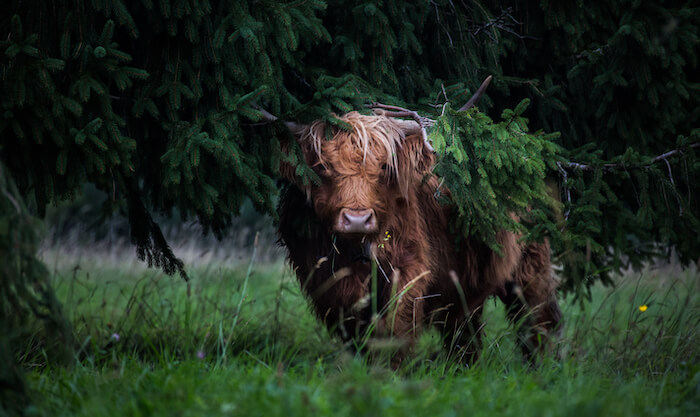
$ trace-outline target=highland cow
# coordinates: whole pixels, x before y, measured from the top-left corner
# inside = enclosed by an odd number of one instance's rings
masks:
[[[497,296],[506,304],[509,318],[521,324],[520,341],[527,356],[538,350],[542,337],[559,325],[560,312],[556,299],[556,285],[550,269],[550,249],[547,243],[522,243],[516,233],[497,231],[497,242],[502,246],[502,254],[498,254],[476,238],[458,239],[449,224],[457,213],[453,206],[439,202],[435,195],[451,196],[431,172],[434,154],[418,130],[408,131],[396,120],[382,115],[364,115],[353,111],[339,118],[351,127],[349,131],[332,126],[329,139],[326,124],[320,121],[301,130],[296,137],[308,164],[321,178],[320,184],[303,185],[290,165],[281,166],[282,175],[291,181],[280,199],[279,237],[288,250],[289,260],[318,317],[345,341],[359,341],[371,328],[373,336],[399,338],[407,343],[395,356],[394,365],[398,365],[424,325],[438,326],[444,338],[444,344],[463,361],[473,361],[479,353],[482,307],[488,297]]]

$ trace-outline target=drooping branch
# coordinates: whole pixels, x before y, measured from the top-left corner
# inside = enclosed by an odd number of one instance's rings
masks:
[[[185,281],[189,280],[188,276],[185,270],[183,261],[176,256],[168,244],[158,224],[153,219],[141,200],[135,186],[128,196],[128,216],[131,235],[131,242],[137,247],[137,256],[140,260],[148,262],[149,267],[155,266],[161,268],[166,274],[172,275],[177,271]]]
[[[420,131],[426,146],[431,152],[435,151],[428,139],[427,130],[435,124],[435,120],[420,115],[415,111],[396,106],[376,102],[366,106],[369,108],[380,110],[383,115],[392,118],[394,118],[404,132],[416,131]],[[489,75],[465,105],[461,107],[458,111],[462,112],[468,110],[476,104],[491,82],[493,77]],[[251,106],[260,112],[263,119],[263,123],[269,123],[276,122],[279,118],[265,109],[256,104]],[[285,126],[293,133],[299,133],[306,127],[304,125],[288,121],[284,121]],[[413,119],[411,121],[404,119]]]
[[[568,178],[568,173],[567,169],[583,171],[592,171],[601,168],[605,171],[615,171],[631,169],[641,169],[648,168],[654,164],[663,161],[667,167],[669,179],[675,190],[675,184],[670,164],[668,158],[681,154],[687,149],[700,147],[700,142],[678,148],[656,156],[651,159],[650,163],[641,165],[628,165],[617,163],[609,163],[601,165],[592,165],[574,162],[558,162],[557,165],[565,183]],[[567,202],[571,205],[571,192],[570,187],[565,187],[566,197]],[[676,197],[679,201],[679,216],[683,216],[683,210],[677,193]],[[568,220],[570,209],[565,212],[565,219]]]

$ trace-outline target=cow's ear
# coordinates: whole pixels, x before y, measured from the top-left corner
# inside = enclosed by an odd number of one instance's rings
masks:
[[[405,137],[401,151],[402,155],[400,160],[404,161],[404,169],[409,170],[415,175],[421,177],[431,170],[435,157],[433,151],[427,147],[422,135],[420,133],[414,134]]]
[[[399,151],[400,155],[398,159],[398,180],[402,193],[407,195],[411,186],[423,180],[426,174],[429,174],[433,166],[435,159],[434,152],[426,146],[423,136],[419,133],[417,133],[406,136]]]
[[[296,174],[296,166],[303,158],[302,152],[298,151],[299,147],[298,142],[298,137],[295,135],[286,135],[280,140],[281,156],[279,163],[279,174],[281,178],[286,180],[296,185],[300,180]]]
[[[317,152],[313,145],[311,130],[308,126],[297,125],[297,129],[290,129],[290,133],[280,140],[280,145],[282,153],[279,164],[279,173],[280,177],[288,181],[307,193],[308,196],[310,183],[308,177],[305,181],[304,177],[309,175],[310,166],[316,165],[318,158]],[[314,175],[312,171],[311,175]]]

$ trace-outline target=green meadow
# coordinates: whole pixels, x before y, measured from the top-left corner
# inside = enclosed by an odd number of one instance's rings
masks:
[[[592,300],[583,304],[570,298],[562,299],[565,327],[556,344],[556,354],[543,355],[534,367],[523,362],[515,341],[514,329],[506,322],[500,301],[487,303],[485,348],[479,361],[471,367],[457,365],[439,346],[437,333],[425,331],[410,359],[396,372],[385,361],[354,354],[315,320],[290,270],[281,262],[219,262],[204,259],[189,262],[189,283],[137,263],[60,257],[52,271],[52,280],[75,334],[75,356],[68,366],[56,362],[41,330],[34,332],[20,352],[35,403],[27,414],[42,416],[285,416],[633,416],[700,415],[700,278],[696,270],[649,270],[618,277],[616,288],[592,287]]]

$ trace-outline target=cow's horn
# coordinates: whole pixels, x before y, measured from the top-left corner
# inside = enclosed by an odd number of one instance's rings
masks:
[[[265,109],[255,104],[251,106],[260,111],[262,115],[265,122],[274,122],[278,120],[278,117],[274,115]],[[287,128],[293,133],[297,133],[304,129],[305,125],[302,125],[294,122],[286,121],[284,123]]]
[[[466,111],[472,107],[476,104],[491,82],[493,77],[490,74],[482,83],[481,85],[475,93],[470,99],[467,103],[458,110],[459,112]]]

